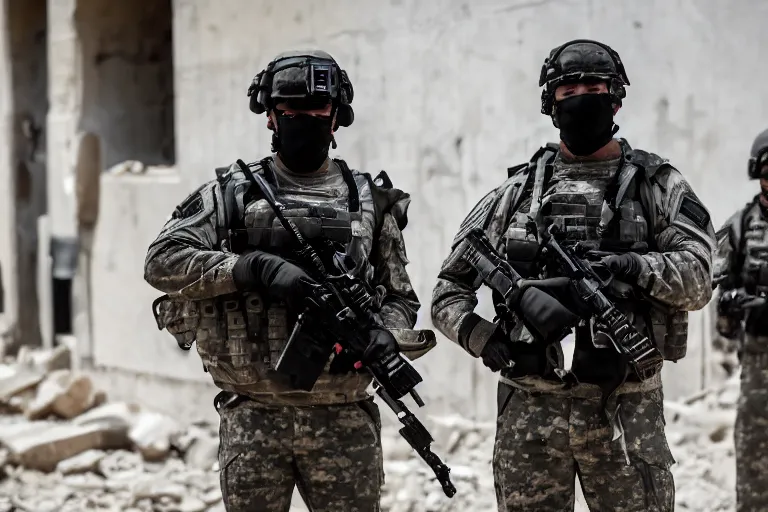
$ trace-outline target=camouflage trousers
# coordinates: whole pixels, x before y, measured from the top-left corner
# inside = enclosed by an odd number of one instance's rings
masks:
[[[738,403],[735,430],[735,447],[737,474],[737,512],[762,512],[768,510],[768,354],[755,354],[747,353],[742,356],[741,383],[741,392]]]
[[[674,462],[664,434],[663,400],[661,389],[622,394],[617,397],[619,419],[624,432],[625,450],[621,438],[611,441],[615,437],[603,410],[598,389],[593,396],[573,396],[525,390],[499,383],[499,411],[493,460],[494,480],[499,511],[573,511],[575,504],[575,476],[579,476],[586,501],[592,511],[632,512],[637,511],[672,511],[674,507],[674,483],[670,468]]]
[[[383,461],[380,438],[381,425],[377,406],[370,399],[350,404],[299,407],[291,406],[266,405],[247,400],[220,409],[220,481],[224,504],[228,512],[285,512],[289,511],[293,488],[297,486],[309,510],[313,512],[378,512],[383,478]]]

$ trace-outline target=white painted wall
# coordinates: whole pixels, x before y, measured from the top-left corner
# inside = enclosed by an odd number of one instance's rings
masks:
[[[254,160],[268,153],[270,136],[264,118],[249,113],[245,92],[253,75],[283,49],[318,46],[328,50],[348,71],[355,88],[355,124],[338,132],[339,153],[355,168],[374,173],[386,168],[394,183],[414,195],[405,238],[411,260],[409,271],[423,305],[418,325],[428,327],[430,292],[452,237],[464,214],[486,191],[503,181],[507,167],[525,160],[540,145],[558,137],[548,118],[539,113],[538,77],[542,61],[552,47],[575,37],[598,38],[620,52],[632,84],[617,122],[632,145],[665,155],[684,172],[719,224],[751,195],[756,187],[745,178],[747,151],[755,134],[766,127],[768,103],[763,100],[768,73],[760,51],[768,46],[768,34],[763,30],[768,4],[760,0],[725,2],[717,0],[574,0],[570,1],[348,0],[321,1],[175,0],[174,40],[177,184],[167,177],[105,178],[94,265],[96,363],[161,375],[206,379],[195,362],[175,348],[174,339],[156,330],[148,305],[156,294],[141,278],[145,251],[175,204],[202,181],[212,178],[212,169],[240,158]],[[444,339],[435,351],[417,365],[425,375],[424,393],[432,412],[449,410],[488,418],[495,409],[494,376]],[[701,385],[697,363],[704,335],[701,315],[692,315],[689,359],[665,370],[668,395],[690,392]],[[49,121],[51,130],[62,125]]]

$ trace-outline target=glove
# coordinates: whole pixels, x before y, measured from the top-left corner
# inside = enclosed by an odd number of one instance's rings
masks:
[[[363,370],[363,367],[357,363],[360,362],[366,366],[371,364],[378,360],[386,358],[389,354],[396,354],[400,352],[399,346],[390,331],[382,328],[374,328],[369,331],[369,343],[361,358],[359,354],[348,350],[342,350],[340,346],[337,346],[337,352],[330,366],[329,371],[330,374],[345,374],[351,372]]]
[[[480,354],[483,364],[493,372],[499,371],[505,368],[513,366],[514,362],[514,351],[511,346],[509,341],[505,339],[501,331],[497,331],[486,344]]]
[[[369,344],[364,353],[362,359],[363,364],[368,365],[389,355],[399,353],[399,347],[394,337],[391,332],[383,328],[374,328],[369,331]]]
[[[578,324],[580,318],[555,298],[542,290],[535,288],[527,288],[522,294],[513,308],[524,321],[526,326],[533,335],[540,339],[536,341],[542,341],[547,344],[561,340],[571,328]]]
[[[238,290],[243,291],[255,290],[264,293],[271,298],[284,301],[290,310],[299,311],[304,307],[306,297],[312,292],[314,287],[319,286],[304,270],[279,256],[257,250],[239,257],[232,270],[235,284]]]
[[[633,280],[637,279],[646,264],[642,257],[638,253],[628,252],[628,253],[612,255],[602,258],[600,263],[606,267],[615,277],[622,278],[629,278]],[[593,266],[600,266],[598,264]]]

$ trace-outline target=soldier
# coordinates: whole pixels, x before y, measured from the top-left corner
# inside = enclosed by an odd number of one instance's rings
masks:
[[[309,293],[315,284],[305,269],[289,261],[297,252],[266,201],[253,189],[238,165],[217,169],[216,178],[204,184],[180,204],[149,249],[145,265],[145,280],[168,295],[159,301],[158,324],[173,333],[182,348],[189,349],[192,341],[215,385],[222,389],[214,401],[220,416],[220,465],[223,499],[228,511],[287,511],[296,484],[309,508],[314,511],[378,511],[383,475],[379,411],[366,390],[372,378],[348,365],[328,365],[310,392],[291,388],[274,368]],[[355,274],[379,290],[381,323],[387,328],[413,328],[420,305],[406,270],[407,259],[401,230],[406,227],[409,195],[395,188],[383,171],[377,178],[350,169],[344,161],[327,157],[337,128],[353,124],[353,89],[346,73],[329,54],[321,51],[283,52],[255,77],[248,92],[253,113],[267,113],[267,127],[273,131],[273,155],[247,166],[271,184],[285,214],[311,244],[328,242],[352,258]],[[369,351],[396,353],[400,349],[391,333],[383,328],[372,330]]]
[[[717,327],[719,334],[737,344],[741,367],[741,393],[738,405],[735,438],[737,470],[737,511],[768,511],[768,466],[765,461],[768,454],[768,350],[768,309],[765,298],[768,293],[768,129],[755,138],[748,166],[748,178],[760,181],[761,192],[749,203],[733,215],[717,233],[717,250],[714,269],[714,278],[721,291],[718,304]]]
[[[532,334],[519,323],[509,334],[472,311],[476,305],[477,274],[467,262],[452,256],[464,236],[471,228],[481,227],[494,247],[523,277],[538,278],[539,240],[529,221],[558,226],[566,242],[593,250],[594,268],[612,276],[606,294],[635,326],[656,344],[664,359],[675,361],[686,355],[687,312],[703,308],[711,298],[711,262],[715,239],[708,213],[679,171],[658,155],[631,148],[625,140],[612,138],[618,128],[613,121],[630,83],[618,54],[601,42],[577,39],[552,50],[541,71],[542,110],[560,130],[560,144],[549,144],[536,152],[530,162],[510,169],[508,179],[481,199],[463,223],[433,291],[432,316],[435,327],[495,372],[501,370],[498,388],[498,420],[493,462],[498,510],[573,510],[575,498],[574,480],[578,474],[587,503],[592,510],[667,511],[674,507],[674,484],[670,468],[674,461],[665,438],[661,379],[658,373],[641,382],[634,374],[627,375],[627,365],[612,346],[601,345],[584,320],[575,328],[575,351],[570,371],[564,370],[561,344],[528,343]],[[555,294],[565,306],[577,313],[579,304],[564,293]]]

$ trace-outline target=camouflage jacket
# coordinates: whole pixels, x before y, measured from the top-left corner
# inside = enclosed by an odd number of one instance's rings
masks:
[[[622,157],[611,171],[612,181],[624,179],[626,185],[617,187],[625,200],[616,199],[616,211],[621,213],[622,235],[625,226],[649,239],[651,251],[642,254],[643,266],[636,283],[651,297],[682,317],[676,321],[685,327],[687,312],[703,308],[712,296],[712,281],[711,265],[714,246],[714,232],[708,214],[679,171],[656,155],[632,149],[622,140]],[[478,320],[473,312],[477,304],[476,290],[479,286],[475,273],[467,264],[455,264],[456,259],[449,256],[444,264],[433,293],[431,313],[435,327],[473,356],[478,357],[494,330],[493,324],[483,319]],[[497,250],[509,260],[516,260],[521,255],[508,253],[508,241],[519,231],[520,219],[527,217],[536,185],[533,175],[546,148],[542,148],[529,163],[510,168],[507,180],[485,196],[465,219],[452,247],[461,240],[461,233],[473,225],[482,227]],[[582,177],[580,182],[589,185],[592,175],[588,163],[568,165],[558,153],[556,158],[566,170],[581,166]],[[460,336],[462,323],[470,319],[475,325],[468,336]],[[539,197],[556,195],[558,185],[543,189]],[[595,186],[590,193],[601,195],[600,186]],[[590,231],[589,220],[579,230]],[[557,152],[558,145],[548,145],[549,151]],[[669,331],[669,322],[662,319],[663,328]],[[635,218],[643,222],[637,229],[633,223]],[[646,208],[653,218],[647,218]]]
[[[231,270],[239,257],[228,234],[237,227],[250,231],[271,230],[273,218],[265,200],[250,200],[248,180],[235,164],[230,167],[217,169],[217,178],[204,184],[180,204],[149,248],[145,264],[145,281],[170,296],[170,301],[160,315],[159,326],[167,328],[182,343],[189,345],[195,340],[204,365],[220,388],[248,395],[263,401],[300,404],[348,402],[365,398],[370,379],[367,374],[323,375],[309,394],[285,387],[270,366],[280,351],[291,329],[285,307],[253,293],[237,293]],[[413,328],[420,305],[405,268],[408,262],[401,230],[406,226],[409,195],[393,187],[384,172],[375,180],[369,175],[349,170],[342,161],[326,161],[324,174],[305,176],[292,174],[276,159],[265,166],[279,185],[277,189],[302,207],[298,211],[306,213],[313,205],[332,208],[347,215],[347,228],[354,243],[354,257],[362,275],[372,286],[384,289],[380,313],[385,327],[395,330]],[[263,174],[265,161],[250,166]]]

